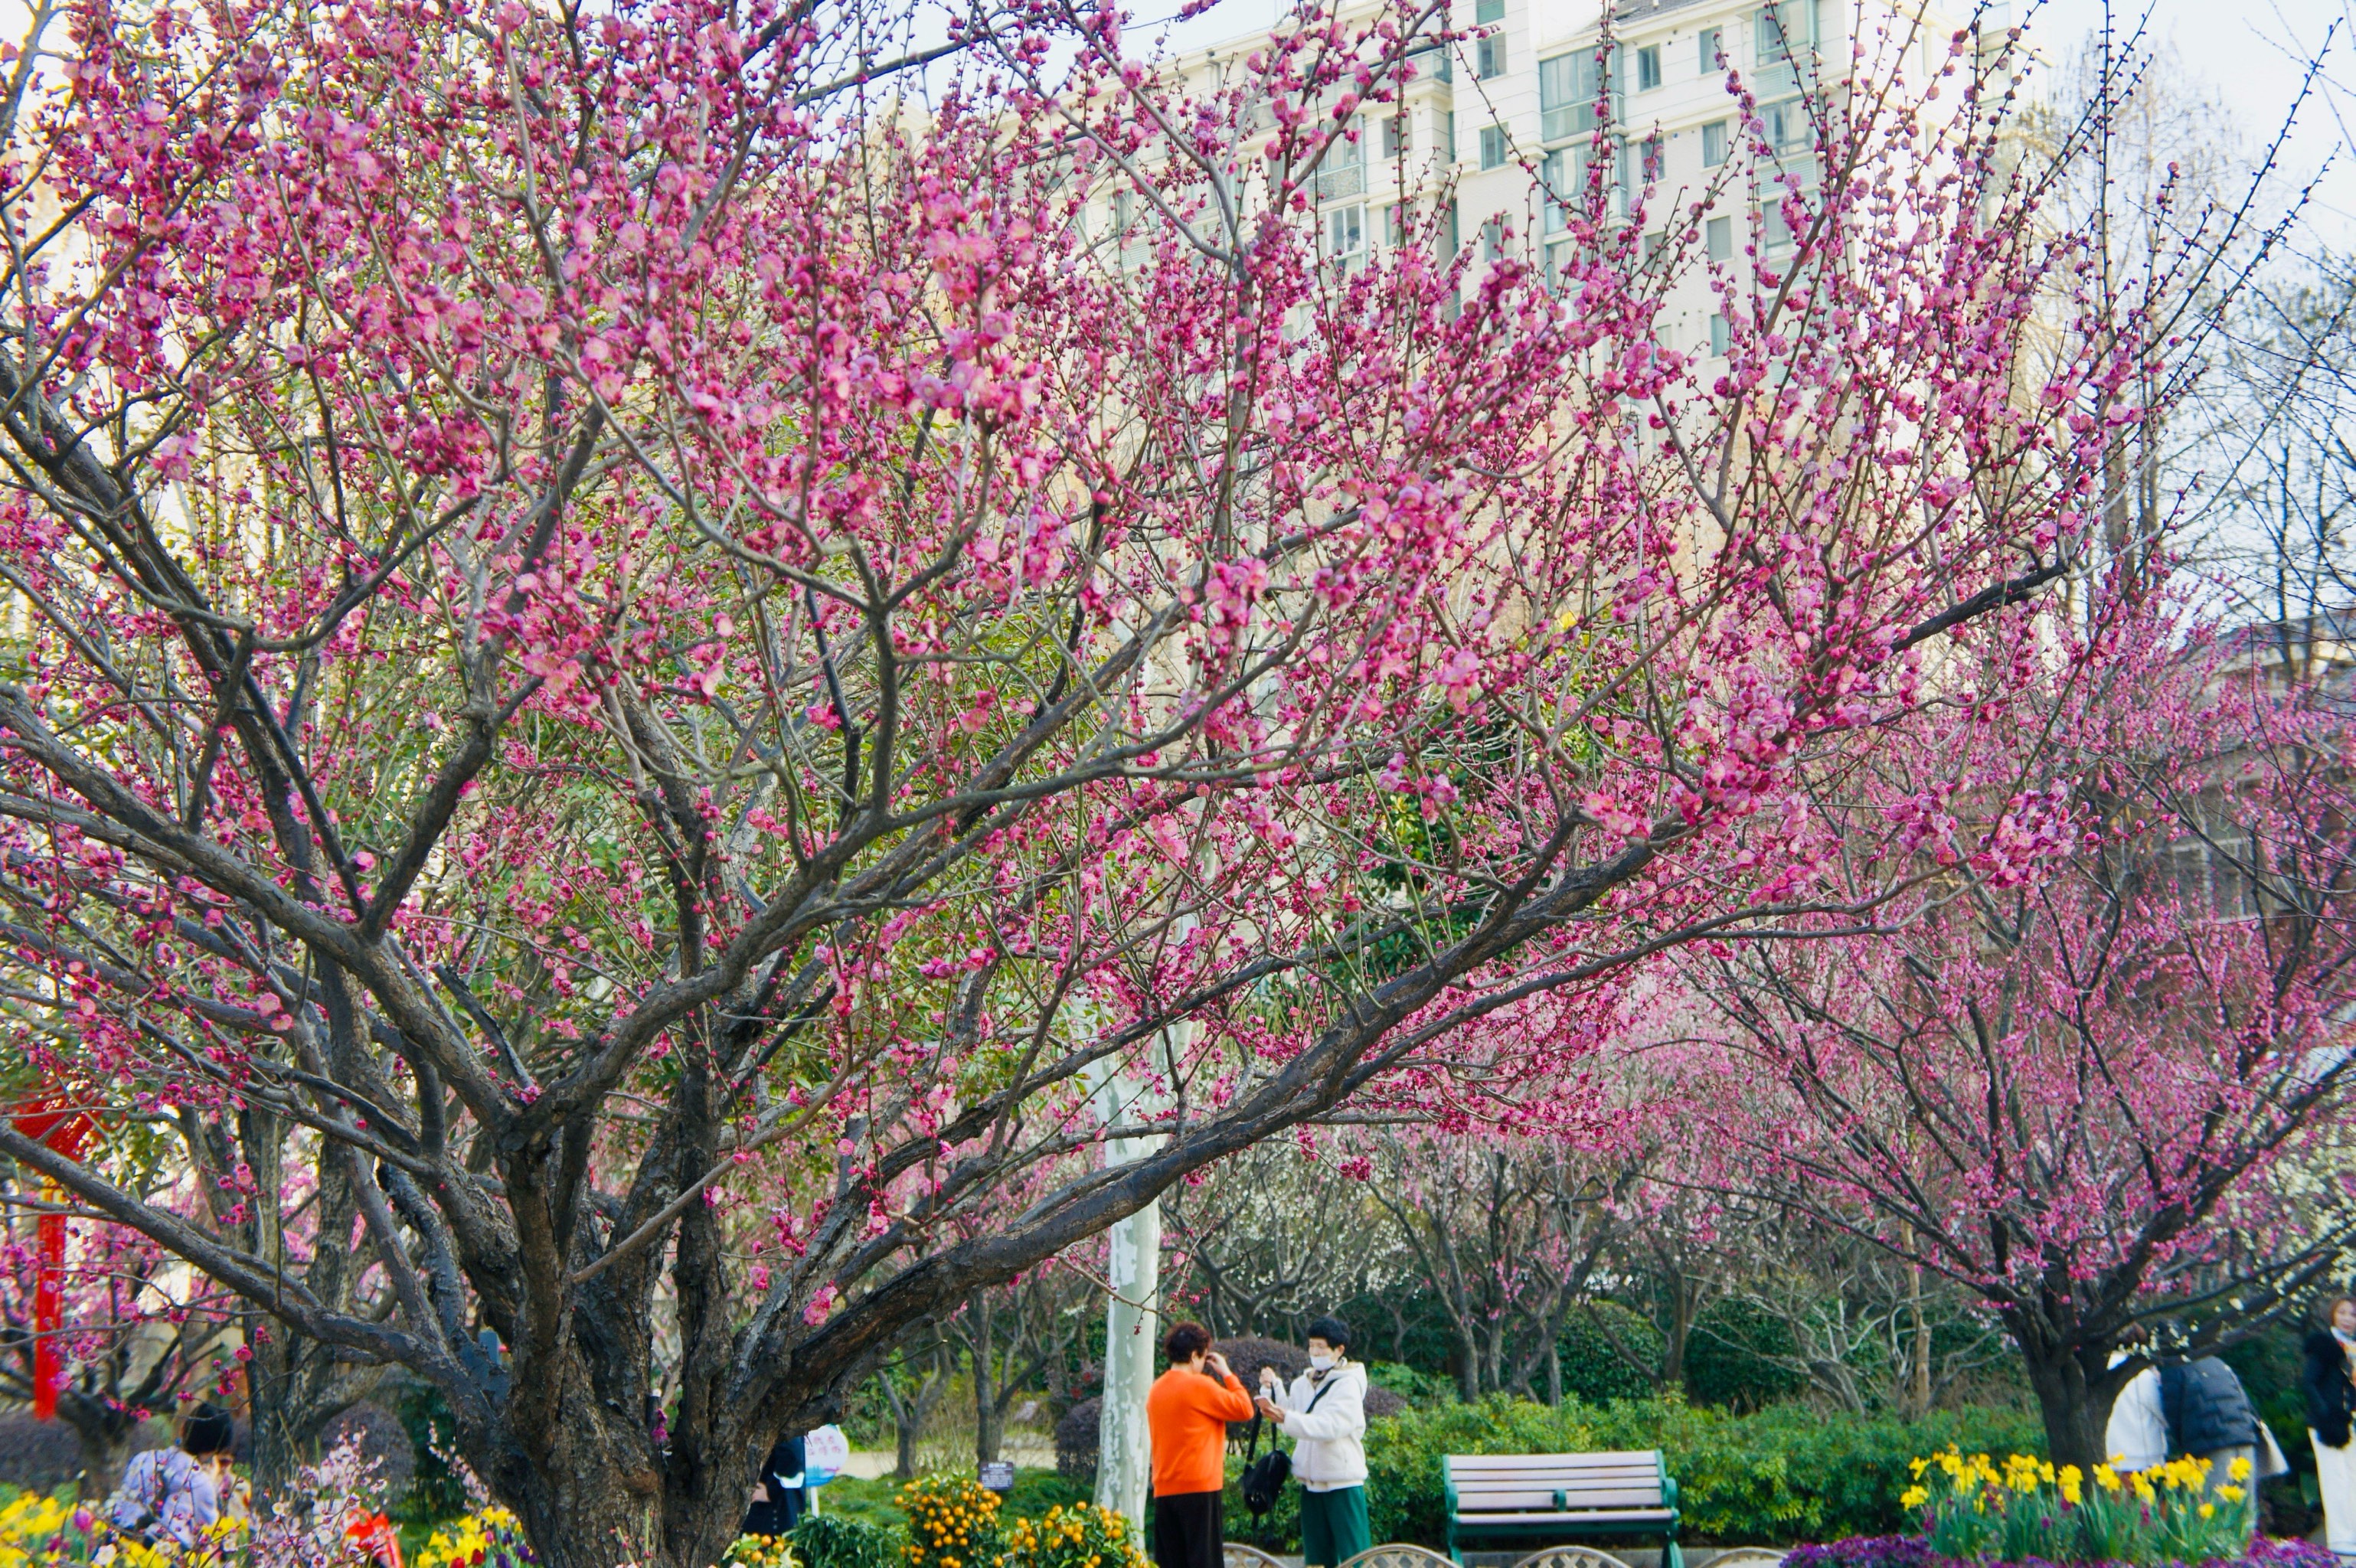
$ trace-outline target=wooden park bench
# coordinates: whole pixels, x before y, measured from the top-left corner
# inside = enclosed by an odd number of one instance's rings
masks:
[[[1533,1541],[1547,1544],[1602,1537],[1658,1537],[1663,1544],[1662,1568],[1683,1568],[1678,1541],[1678,1486],[1666,1471],[1663,1455],[1657,1450],[1514,1456],[1446,1456],[1447,1549],[1451,1561],[1461,1565],[1463,1543],[1479,1540]]]

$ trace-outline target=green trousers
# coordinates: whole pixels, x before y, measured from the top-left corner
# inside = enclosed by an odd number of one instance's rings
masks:
[[[1371,1546],[1367,1505],[1364,1485],[1321,1492],[1301,1492],[1301,1520],[1305,1568],[1336,1568]]]

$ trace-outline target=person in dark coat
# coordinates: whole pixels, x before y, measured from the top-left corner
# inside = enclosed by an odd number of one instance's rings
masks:
[[[804,1482],[806,1462],[804,1440],[799,1435],[780,1440],[770,1452],[764,1464],[756,1485],[755,1499],[741,1527],[739,1535],[783,1536],[791,1532],[807,1508],[807,1492]]]
[[[2173,1450],[2209,1462],[2205,1486],[2211,1491],[2228,1484],[2253,1490],[2258,1457],[2265,1444],[2254,1406],[2238,1375],[2219,1357],[2206,1356],[2163,1364],[2159,1375],[2161,1406]]]
[[[2356,1413],[2356,1298],[2335,1298],[2329,1310],[2329,1327],[2310,1334],[2305,1341],[2302,1381],[2329,1549],[2344,1560],[2356,1559],[2356,1445],[2351,1445],[2351,1413]]]

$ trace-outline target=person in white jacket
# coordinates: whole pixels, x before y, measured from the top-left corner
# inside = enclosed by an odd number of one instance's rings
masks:
[[[1311,1368],[1285,1389],[1271,1368],[1262,1368],[1259,1413],[1296,1440],[1290,1475],[1302,1485],[1301,1520],[1304,1568],[1336,1568],[1371,1545],[1365,1483],[1367,1473],[1364,1450],[1365,1371],[1345,1355],[1350,1331],[1339,1318],[1322,1316],[1308,1326],[1307,1345]]]
[[[2161,1400],[2161,1385],[2158,1369],[2148,1366],[2136,1373],[2116,1394],[2106,1427],[2105,1446],[2110,1464],[2120,1472],[2131,1472],[2155,1468],[2167,1461],[2169,1450],[2168,1429]],[[2111,1364],[2126,1359],[2126,1352],[2115,1352]]]

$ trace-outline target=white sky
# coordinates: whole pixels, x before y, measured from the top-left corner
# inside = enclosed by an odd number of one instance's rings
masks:
[[[2321,55],[2325,65],[2315,92],[2301,110],[2281,158],[2281,172],[2290,190],[2327,170],[2308,208],[2308,243],[2321,242],[2343,251],[2356,250],[2356,0],[2108,0],[2121,34],[2148,11],[2154,39],[2172,46],[2176,64],[2216,91],[2237,123],[2244,154],[2254,159],[2282,123],[2300,89],[2307,61]],[[2074,41],[2103,25],[2106,0],[2048,0],[2029,25],[2049,57],[2062,55]]]

